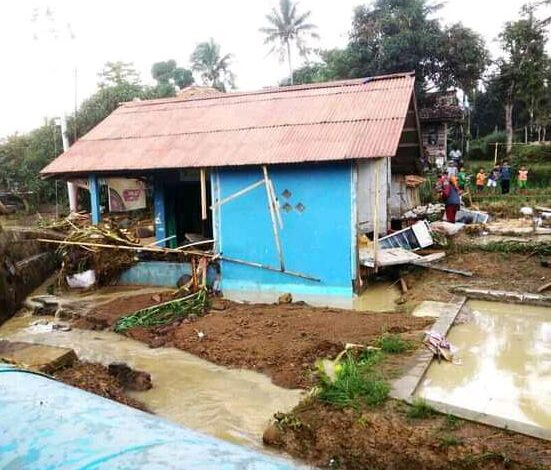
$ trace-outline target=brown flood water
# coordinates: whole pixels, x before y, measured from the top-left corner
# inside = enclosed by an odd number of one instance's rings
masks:
[[[469,323],[453,326],[448,336],[449,342],[460,350],[455,356],[462,362],[459,366],[445,361],[431,365],[417,395],[433,400],[545,428],[551,428],[551,309],[539,307],[472,300],[468,304],[473,318]]]
[[[106,364],[116,361],[125,362],[134,368],[150,372],[155,387],[145,392],[131,392],[132,396],[146,404],[151,411],[169,420],[229,441],[260,447],[262,434],[274,413],[292,409],[301,399],[303,391],[285,389],[273,385],[268,377],[252,371],[230,369],[215,365],[183,351],[173,348],[150,349],[147,345],[108,331],[72,330],[67,332],[53,331],[49,325],[30,325],[40,319],[54,320],[52,317],[38,317],[27,316],[13,318],[0,327],[0,338],[73,348],[80,359]]]

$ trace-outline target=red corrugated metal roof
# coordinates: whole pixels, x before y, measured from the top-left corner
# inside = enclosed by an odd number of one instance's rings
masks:
[[[255,92],[225,94],[194,98],[187,100],[170,99],[125,103],[43,170],[43,175],[198,167],[212,167],[259,164],[291,163],[395,156],[413,92],[414,78],[410,73],[388,76],[263,90]]]

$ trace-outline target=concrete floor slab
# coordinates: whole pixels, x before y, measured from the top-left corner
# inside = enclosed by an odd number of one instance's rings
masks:
[[[439,318],[442,314],[446,314],[450,309],[453,305],[446,302],[430,301],[423,301],[420,305],[416,307],[412,314],[413,316],[420,317],[428,317]]]
[[[61,368],[71,365],[78,359],[73,349],[61,347],[43,345],[24,342],[15,342],[0,340],[0,362],[3,361],[16,364],[46,373],[51,373]]]

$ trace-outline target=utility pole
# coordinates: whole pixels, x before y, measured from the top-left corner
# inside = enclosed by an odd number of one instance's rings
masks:
[[[75,213],[78,209],[78,200],[77,196],[78,188],[75,184],[70,181],[67,181],[67,185],[68,197],[69,201],[70,213]],[[67,134],[67,124],[66,115],[62,114],[60,118],[61,124],[61,130],[63,147],[63,151],[67,152],[69,148],[69,140]]]

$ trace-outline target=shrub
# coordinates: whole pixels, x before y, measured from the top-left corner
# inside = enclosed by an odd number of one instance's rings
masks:
[[[385,402],[388,396],[390,389],[389,385],[372,369],[371,363],[357,360],[350,353],[338,365],[336,376],[334,381],[325,374],[321,374],[317,395],[321,401],[340,407],[352,406],[357,407],[362,404],[370,406],[380,406]]]
[[[394,334],[384,334],[377,340],[376,344],[383,352],[393,354],[402,353],[406,351],[411,348],[411,344],[403,339],[398,335]]]

